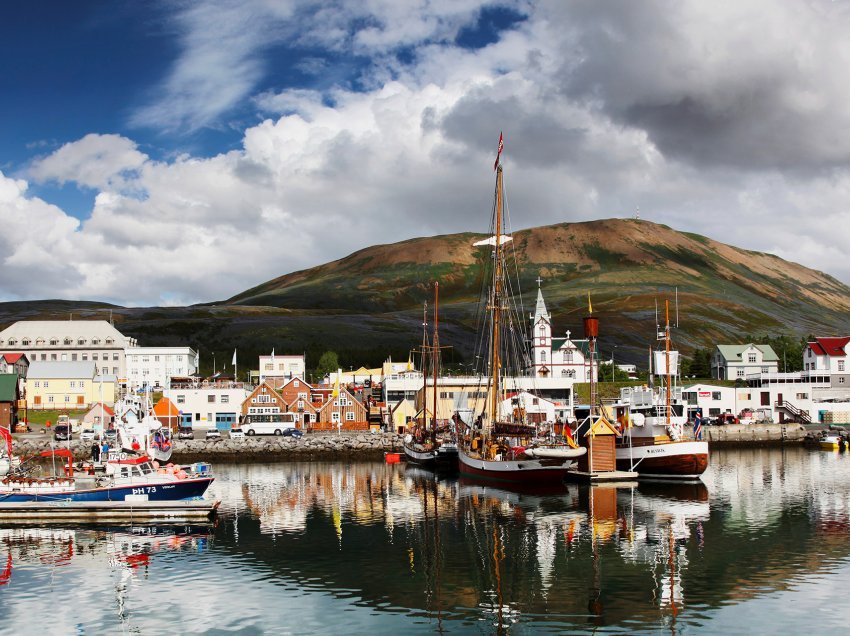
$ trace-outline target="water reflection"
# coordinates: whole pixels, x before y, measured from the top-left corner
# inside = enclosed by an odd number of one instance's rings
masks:
[[[816,603],[850,584],[847,532],[850,509],[850,457],[798,449],[716,452],[704,483],[684,484],[639,483],[593,487],[565,486],[545,491],[519,491],[443,477],[404,465],[324,463],[219,465],[211,495],[224,500],[213,540],[203,532],[167,530],[4,530],[0,542],[0,604],[17,609],[13,619],[0,619],[0,629],[11,629],[45,591],[69,592],[82,576],[101,592],[100,604],[76,594],[78,606],[88,611],[84,626],[132,625],[147,633],[165,625],[146,603],[161,594],[173,600],[186,632],[225,629],[232,631],[322,633],[344,625],[347,633],[517,633],[564,632],[673,633],[702,630],[734,632],[805,629],[813,601],[804,590],[817,589]],[[819,615],[819,629],[844,628],[840,613]],[[79,576],[60,583],[56,571],[75,570]],[[96,578],[109,573],[108,585]]]

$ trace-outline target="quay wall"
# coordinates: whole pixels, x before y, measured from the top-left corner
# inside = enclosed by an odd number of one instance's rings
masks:
[[[350,459],[355,460],[381,460],[385,452],[403,452],[403,436],[393,433],[344,432],[340,435],[334,433],[312,432],[299,439],[287,437],[257,436],[234,440],[227,438],[212,440],[175,440],[172,461],[183,463],[198,461],[270,461],[284,460],[297,461]],[[759,446],[802,443],[812,432],[797,424],[761,424],[757,425],[734,425],[708,426],[703,428],[703,438],[707,440],[711,448],[739,446]],[[15,454],[27,456],[50,448],[50,439],[46,436],[16,436],[14,443]],[[75,440],[70,446],[77,460],[89,458],[92,443]],[[67,442],[54,442],[55,447],[66,447]]]

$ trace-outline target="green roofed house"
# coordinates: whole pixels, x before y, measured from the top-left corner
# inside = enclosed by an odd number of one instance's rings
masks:
[[[724,380],[746,380],[748,377],[766,373],[778,373],[778,356],[769,345],[749,343],[741,345],[717,345],[711,360],[711,373],[713,378]]]
[[[17,412],[18,402],[20,398],[19,381],[17,374],[0,374],[0,425],[13,431],[17,421]]]

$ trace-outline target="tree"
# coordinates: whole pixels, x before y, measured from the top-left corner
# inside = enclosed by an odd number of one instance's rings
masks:
[[[321,379],[332,372],[336,372],[340,367],[337,353],[333,351],[326,351],[321,356],[315,370],[317,377]]]

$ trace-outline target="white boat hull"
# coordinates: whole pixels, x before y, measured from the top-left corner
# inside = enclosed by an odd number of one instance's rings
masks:
[[[616,450],[617,467],[621,470],[633,470],[639,473],[639,476],[669,479],[697,479],[707,469],[709,454],[707,441],[670,441],[666,442],[639,444],[618,446]]]
[[[572,449],[576,451],[575,457],[550,458],[535,458],[512,460],[484,460],[469,456],[464,452],[463,448],[458,448],[459,467],[461,475],[473,478],[512,483],[521,483],[527,485],[549,485],[563,481],[568,470],[574,465],[575,461],[586,449]]]

